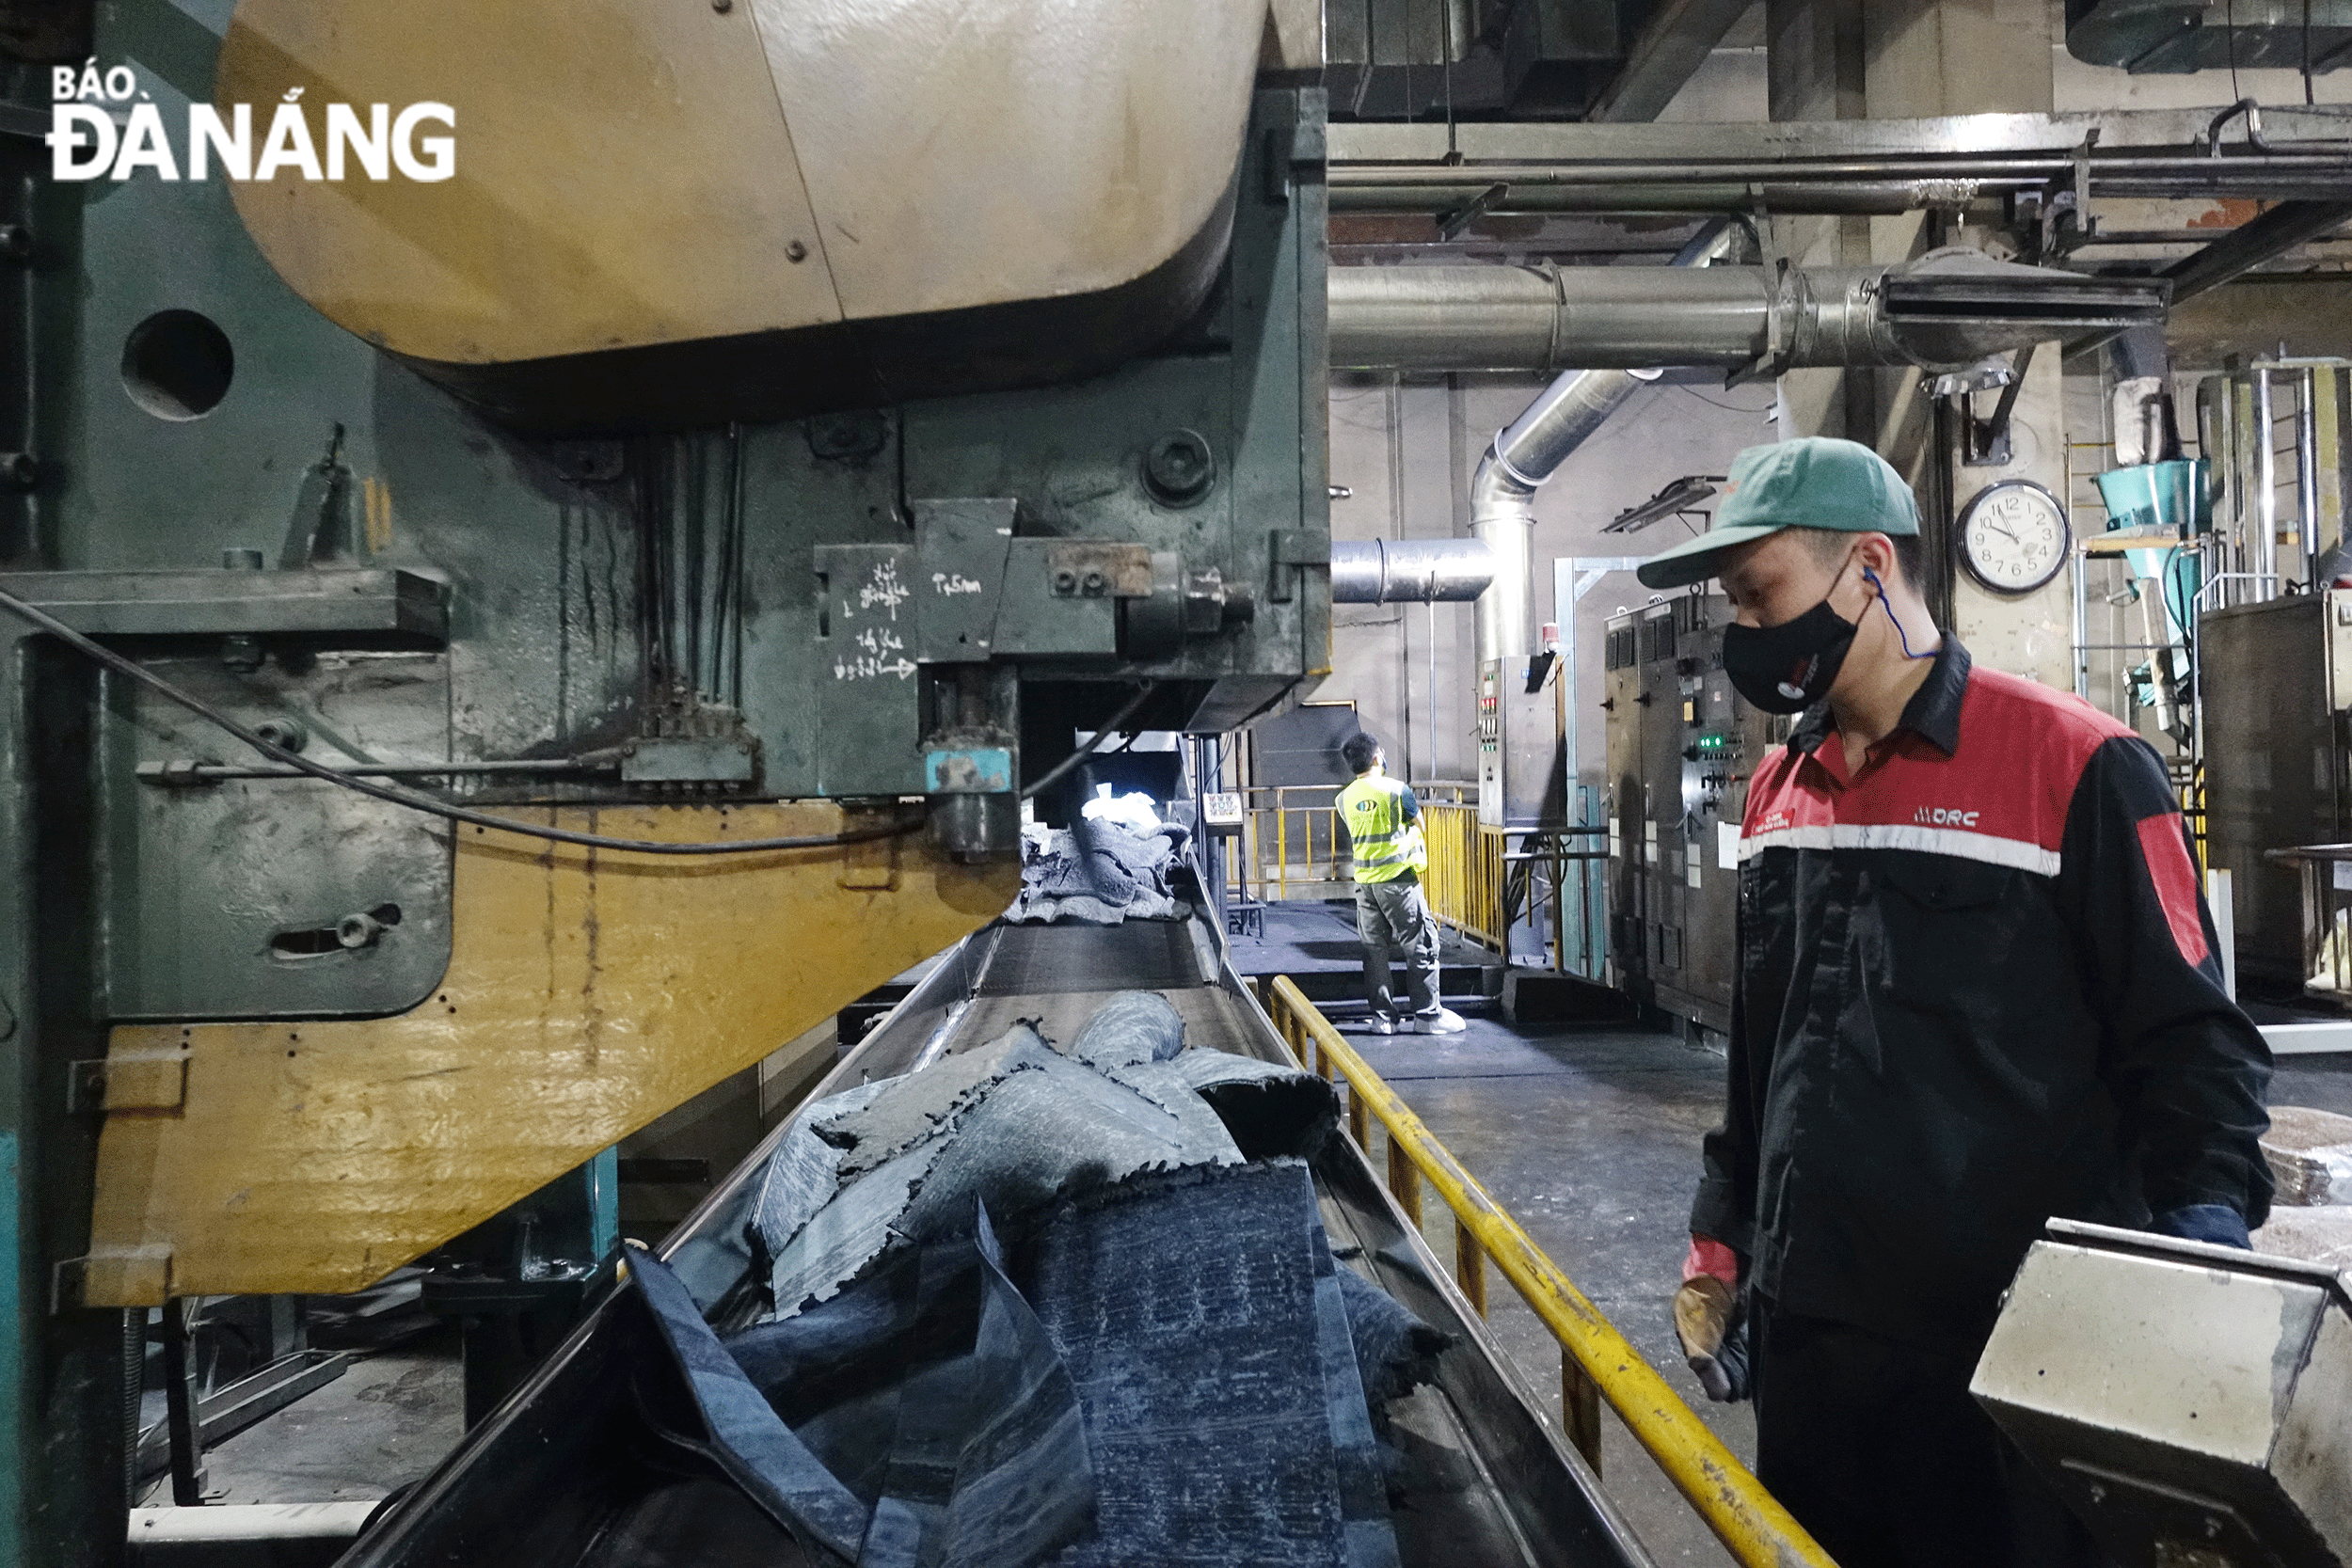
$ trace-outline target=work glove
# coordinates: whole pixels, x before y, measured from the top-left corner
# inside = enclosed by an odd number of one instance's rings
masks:
[[[2245,1219],[2235,1209],[2224,1204],[2196,1204],[2177,1208],[2154,1216],[2148,1228],[2158,1235],[2250,1250],[2250,1238]]]
[[[1740,1291],[1738,1259],[1729,1247],[1710,1238],[1693,1236],[1692,1249],[1684,1263],[1684,1279],[1674,1299],[1674,1316],[1677,1337],[1689,1364],[1710,1401],[1732,1403],[1749,1395],[1748,1339],[1745,1292]]]

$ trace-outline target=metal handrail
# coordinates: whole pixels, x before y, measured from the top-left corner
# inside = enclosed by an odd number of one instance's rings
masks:
[[[1295,895],[1323,896],[1353,890],[1353,877],[1339,874],[1338,813],[1328,800],[1313,800],[1337,792],[1332,785],[1256,785],[1239,791],[1248,800],[1237,850],[1227,866],[1227,891],[1245,900],[1284,902]],[[1505,839],[1521,831],[1487,828],[1478,823],[1475,800],[1422,800],[1422,822],[1429,864],[1421,876],[1432,912],[1442,923],[1501,954],[1509,924],[1503,913]],[[1333,877],[1292,876],[1295,863],[1303,874],[1316,869],[1319,852]],[[1294,840],[1293,816],[1301,832]],[[1301,795],[1314,803],[1294,803]],[[1440,780],[1436,787],[1458,787]]]
[[[1237,791],[1245,797],[1273,797],[1273,804],[1248,804],[1237,853],[1228,864],[1228,893],[1238,893],[1243,899],[1279,902],[1290,899],[1295,887],[1302,892],[1343,885],[1336,879],[1291,877],[1291,816],[1298,815],[1303,832],[1301,870],[1311,870],[1315,863],[1316,816],[1326,819],[1322,836],[1327,863],[1336,859],[1337,813],[1331,801],[1293,804],[1292,796],[1335,796],[1337,785],[1251,785]],[[1273,869],[1268,873],[1268,849]]]
[[[1476,804],[1422,801],[1422,819],[1428,868],[1421,875],[1430,910],[1438,920],[1500,953],[1504,952],[1507,925],[1503,915],[1503,834],[1480,825]]]
[[[1456,1273],[1463,1293],[1483,1317],[1486,1311],[1485,1263],[1489,1258],[1557,1339],[1563,1357],[1564,1413],[1570,1437],[1598,1474],[1600,1456],[1597,1402],[1603,1398],[1734,1558],[1750,1568],[1836,1568],[1832,1559],[1707,1427],[1654,1369],[1347,1043],[1288,977],[1276,976],[1263,986],[1263,1000],[1279,1031],[1306,1066],[1329,1081],[1346,1081],[1348,1131],[1368,1158],[1372,1117],[1388,1132],[1388,1181],[1399,1206],[1418,1227],[1421,1217],[1419,1181],[1425,1178],[1446,1202],[1456,1221]]]

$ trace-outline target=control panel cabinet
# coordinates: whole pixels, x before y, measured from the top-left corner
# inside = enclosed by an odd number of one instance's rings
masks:
[[[1759,713],[1739,698],[1723,671],[1722,638],[1732,613],[1722,596],[1691,594],[1613,616],[1607,623],[1605,671],[1612,978],[1631,998],[1717,1030],[1728,1030],[1737,950],[1738,840],[1749,776],[1768,748],[1784,737],[1789,721]]]
[[[1537,659],[1489,659],[1480,667],[1477,711],[1479,752],[1479,819],[1482,827],[1518,829],[1557,826],[1565,821],[1565,770],[1555,663],[1547,656]]]

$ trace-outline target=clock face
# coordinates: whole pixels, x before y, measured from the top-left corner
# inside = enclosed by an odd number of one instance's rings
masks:
[[[2046,490],[2026,481],[2010,480],[1988,486],[1968,504],[1962,526],[1962,558],[1971,574],[1987,588],[2010,594],[2030,592],[2052,580],[2065,565],[2072,539],[2061,506]]]

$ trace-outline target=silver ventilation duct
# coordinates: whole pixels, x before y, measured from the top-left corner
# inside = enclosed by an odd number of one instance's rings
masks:
[[[1458,602],[1477,599],[1494,578],[1493,561],[1487,546],[1479,539],[1334,541],[1331,546],[1331,591],[1334,603]]]
[[[1655,369],[1583,369],[1565,372],[1490,443],[1470,481],[1473,532],[1494,560],[1495,590],[1479,600],[1476,656],[1482,667],[1487,659],[1522,657],[1533,649],[1532,527],[1534,496],[1570,453],[1604,423],[1636,388],[1659,377]],[[1726,222],[1705,230],[1675,259],[1676,268],[1705,268],[1739,254],[1745,232]],[[1651,283],[1690,274],[1644,269]]]
[[[1588,370],[1565,372],[1487,447],[1470,486],[1474,537],[1491,553],[1495,589],[1480,598],[1477,618],[1477,660],[1525,657],[1533,648],[1532,530],[1534,495],[1573,451],[1600,427],[1636,388],[1658,378],[1659,371]]]
[[[1542,268],[1438,266],[1333,268],[1328,277],[1330,357],[1334,367],[1426,371],[1568,370],[1490,446],[1471,482],[1472,531],[1491,553],[1493,586],[1479,597],[1477,659],[1523,657],[1533,647],[1531,546],[1534,493],[1658,366],[1719,366],[1744,379],[1773,377],[1792,368],[1888,366],[1953,371],[2046,340],[2081,338],[2163,323],[2171,285],[2165,279],[2093,277],[1995,261],[1969,248],[1947,247],[1900,263],[1857,267],[1729,266]],[[1737,231],[1724,228],[1685,251],[1684,263],[1726,256]]]
[[[2170,285],[2159,278],[2094,277],[1994,261],[1974,250],[1951,246],[1894,265],[1850,267],[1527,268],[1465,265],[1333,268],[1328,278],[1330,359],[1333,367],[1430,371],[1609,369],[1713,365],[1764,378],[1792,368],[1907,365],[1937,370],[1959,368],[2026,344],[2163,323]]]
[[[2089,64],[2121,68],[2131,72],[2189,73],[2201,70],[2250,71],[2260,69],[2327,71],[2342,67],[2352,45],[2352,5],[2343,0],[2074,0],[2066,7],[2065,44],[2069,55]]]

